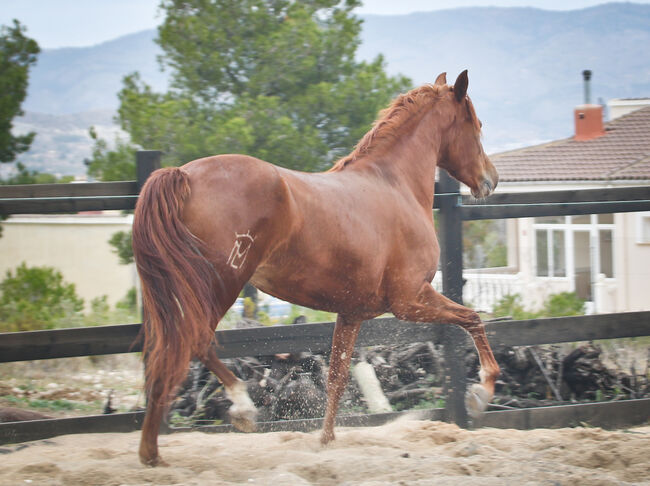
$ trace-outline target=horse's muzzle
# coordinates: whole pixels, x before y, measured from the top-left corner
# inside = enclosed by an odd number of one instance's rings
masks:
[[[498,183],[498,176],[493,177],[495,178],[486,177],[481,184],[478,185],[477,188],[471,190],[472,195],[476,198],[481,199],[488,197],[492,193],[496,187]]]

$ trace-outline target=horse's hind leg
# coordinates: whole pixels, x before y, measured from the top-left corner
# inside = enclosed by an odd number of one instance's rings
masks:
[[[334,425],[341,397],[344,391],[348,381],[350,364],[354,347],[362,322],[363,321],[347,321],[340,315],[338,315],[333,336],[327,384],[327,405],[323,428],[321,436],[321,443],[325,444],[331,441],[335,438],[334,431]]]
[[[147,403],[147,408],[143,424],[139,450],[139,454],[140,460],[144,465],[153,467],[167,465],[160,457],[158,451],[158,437],[160,428],[167,403],[164,396],[162,396],[163,384],[156,380],[152,383],[146,383],[146,389],[148,390]]]
[[[481,384],[474,384],[468,391],[466,397],[466,406],[470,415],[474,417],[480,416],[493,396],[496,380],[499,375],[500,370],[491,350],[485,331],[484,325],[477,313],[472,310],[454,302],[436,291],[428,282],[421,287],[414,302],[401,303],[395,307],[394,311],[397,318],[418,322],[436,322],[456,324],[463,328],[471,337],[478,352],[481,368],[479,372]]]
[[[228,412],[230,417],[231,422],[235,428],[244,432],[252,432],[256,430],[256,423],[257,411],[247,392],[246,383],[236,377],[223,363],[218,357],[212,344],[204,357],[199,358],[212,373],[214,373],[224,386],[226,391],[227,396],[233,403]]]

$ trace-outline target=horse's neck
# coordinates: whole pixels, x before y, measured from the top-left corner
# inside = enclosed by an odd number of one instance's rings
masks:
[[[364,158],[363,162],[358,166],[368,168],[372,168],[394,186],[403,191],[408,191],[412,193],[423,207],[431,208],[433,203],[436,165],[438,159],[440,146],[440,138],[437,133],[423,134],[416,130],[409,136],[397,139],[391,144],[382,148],[381,153],[372,153]]]

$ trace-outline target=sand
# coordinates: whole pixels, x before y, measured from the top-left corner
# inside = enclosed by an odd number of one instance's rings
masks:
[[[275,485],[279,486],[334,485],[376,486],[391,485],[482,485],[604,485],[650,484],[650,426],[621,431],[606,431],[596,428],[579,428],[529,431],[486,429],[467,431],[447,423],[402,419],[380,427],[337,428],[337,440],[325,447],[320,446],[318,433],[280,432],[257,434],[210,434],[195,432],[172,434],[160,437],[161,454],[170,467],[146,468],[137,459],[139,433],[70,435],[26,444],[0,446],[0,485],[222,485]]]

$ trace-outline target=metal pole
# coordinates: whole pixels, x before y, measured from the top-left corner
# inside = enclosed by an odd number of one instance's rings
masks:
[[[439,268],[442,272],[443,278],[443,294],[455,302],[462,304],[463,279],[462,272],[462,221],[460,211],[461,200],[459,183],[443,170],[439,170],[439,192],[454,195],[441,198],[439,215],[439,239],[441,247],[441,259]],[[443,334],[443,339],[445,366],[445,385],[447,398],[446,405],[446,421],[452,421],[464,428],[468,426],[468,417],[464,401],[467,385],[465,359],[467,349],[469,344],[467,335],[460,327],[453,325],[446,325]]]

